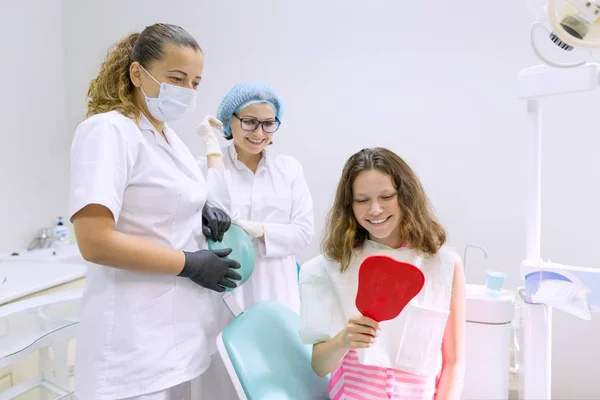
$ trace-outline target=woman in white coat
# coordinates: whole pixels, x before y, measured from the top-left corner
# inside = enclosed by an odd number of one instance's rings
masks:
[[[225,170],[221,155],[214,153],[208,157],[208,179],[219,179],[221,185],[209,188],[192,154],[167,123],[180,118],[192,109],[203,70],[203,54],[197,42],[181,27],[164,24],[155,24],[120,41],[108,56],[88,90],[88,118],[79,125],[74,136],[71,151],[70,214],[81,253],[88,262],[88,272],[82,301],[75,366],[75,394],[79,400],[135,399],[140,400],[190,400],[190,381],[208,369],[211,355],[216,352],[216,336],[223,327],[220,323],[229,314],[219,294],[242,277],[235,271],[240,264],[226,258],[230,251],[206,251],[206,235],[218,241],[231,224],[225,211],[206,205],[218,189],[228,193],[229,173]],[[207,143],[219,143],[206,117],[198,128]]]
[[[234,86],[222,99],[216,117],[222,122],[224,137],[234,142],[222,150],[225,166],[231,173],[232,182],[230,193],[221,190],[217,193],[222,196],[214,201],[229,212],[234,224],[238,225],[254,238],[256,257],[255,269],[249,280],[233,292],[236,299],[244,310],[256,303],[265,300],[276,301],[299,313],[300,304],[296,263],[296,255],[307,248],[314,236],[313,201],[303,173],[302,165],[291,156],[276,153],[271,145],[280,126],[283,114],[282,101],[272,88],[262,82],[243,82]],[[217,189],[221,184],[217,179],[208,179],[209,187]],[[200,168],[207,169],[206,159],[200,159]]]
[[[229,191],[217,190],[222,184],[216,174],[208,178],[209,191],[214,189],[216,204],[229,212],[234,224],[238,225],[252,237],[256,254],[255,269],[249,280],[231,293],[243,310],[258,302],[266,300],[276,301],[298,313],[300,305],[296,260],[296,255],[309,245],[314,236],[313,200],[305,180],[301,164],[291,156],[276,153],[270,146],[281,123],[283,113],[281,98],[267,85],[260,82],[243,82],[233,87],[224,97],[217,111],[217,118],[222,122],[224,137],[234,143],[221,150],[217,148],[207,149],[207,154],[217,151],[222,152],[225,166],[231,173],[232,183]],[[220,357],[215,354],[210,368],[200,379],[201,399],[236,400],[237,396]],[[209,165],[206,158],[200,158],[199,166],[206,171]]]

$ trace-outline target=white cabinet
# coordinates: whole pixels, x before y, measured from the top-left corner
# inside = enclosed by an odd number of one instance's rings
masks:
[[[512,322],[514,317],[514,293],[504,290],[498,295],[489,295],[485,286],[466,284],[467,305],[466,312],[466,368],[462,399],[469,400],[495,400],[508,399],[510,391],[510,371],[511,349],[513,338]]]
[[[80,256],[58,257],[54,254],[39,254],[33,253],[23,257],[0,257],[0,275],[6,276],[6,281],[0,287],[0,400],[43,400],[70,399],[73,388],[73,368],[76,343],[74,338],[77,327],[80,297],[85,283],[85,267]]]

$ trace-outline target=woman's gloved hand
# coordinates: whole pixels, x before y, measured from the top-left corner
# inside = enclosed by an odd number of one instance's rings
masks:
[[[206,156],[213,155],[222,155],[217,134],[218,131],[222,130],[223,125],[221,121],[220,121],[214,117],[207,115],[199,125],[196,129],[197,134],[201,139],[205,147],[206,151]]]
[[[231,253],[232,249],[223,249],[219,250],[201,250],[193,252],[184,252],[185,258],[185,264],[178,276],[190,278],[195,283],[205,288],[218,292],[225,292],[225,287],[234,288],[238,285],[231,280],[241,280],[241,275],[233,269],[240,269],[240,264],[234,260],[225,258]]]
[[[250,236],[258,239],[264,237],[264,227],[262,223],[258,222],[251,221],[245,220],[237,220],[232,223],[238,226],[242,229]]]
[[[202,229],[203,233],[206,237],[210,237],[214,241],[222,241],[224,233],[231,227],[231,219],[227,213],[219,208],[210,206],[206,204],[203,209],[202,214]]]

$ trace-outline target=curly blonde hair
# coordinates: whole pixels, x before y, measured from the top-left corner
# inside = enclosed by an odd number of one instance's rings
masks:
[[[340,271],[344,272],[348,267],[354,252],[362,247],[369,236],[367,230],[358,223],[353,211],[353,184],[356,178],[361,172],[369,170],[377,170],[390,176],[394,185],[398,192],[398,202],[403,215],[400,232],[403,242],[415,250],[425,255],[435,255],[447,239],[445,230],[435,219],[427,196],[418,177],[406,162],[390,150],[383,148],[371,148],[362,150],[350,157],[345,164],[337,189],[333,206],[328,215],[325,236],[322,243],[323,252],[326,257],[340,263]]]
[[[97,114],[116,110],[131,118],[139,119],[140,111],[134,100],[133,95],[135,88],[130,77],[130,67],[133,62],[139,62],[147,71],[154,61],[161,60],[164,56],[164,45],[169,44],[185,47],[190,47],[201,52],[201,48],[193,37],[180,26],[158,23],[147,27],[140,33],[133,33],[124,38],[111,48],[106,58],[102,64],[98,75],[90,83],[87,95],[87,117]]]

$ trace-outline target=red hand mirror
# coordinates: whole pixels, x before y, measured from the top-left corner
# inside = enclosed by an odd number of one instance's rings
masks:
[[[416,296],[423,287],[425,279],[421,270],[411,264],[399,261],[385,255],[373,255],[367,257],[361,264],[359,268],[358,288],[355,302],[358,309],[363,315],[378,322],[392,319],[398,316],[411,299]]]

